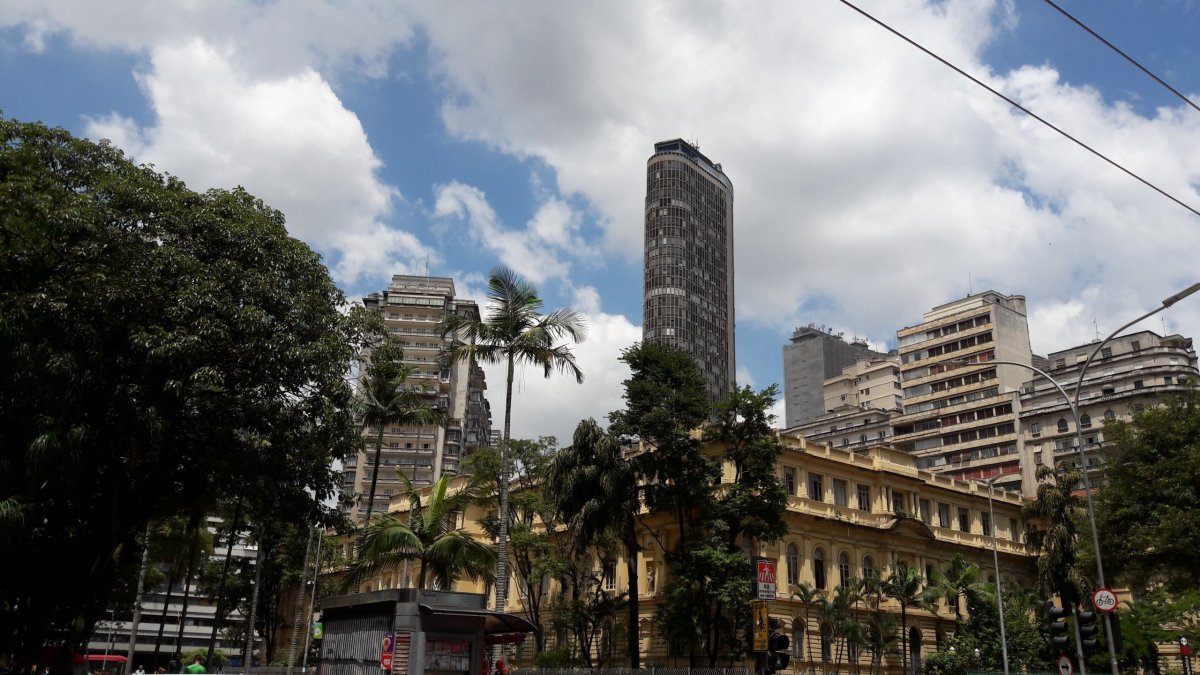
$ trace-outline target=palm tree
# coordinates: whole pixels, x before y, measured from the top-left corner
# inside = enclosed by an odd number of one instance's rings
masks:
[[[908,665],[909,638],[907,623],[907,612],[909,607],[925,608],[929,607],[929,601],[922,587],[926,579],[915,570],[909,567],[907,563],[901,559],[892,571],[886,583],[886,592],[887,596],[897,601],[901,608],[901,648],[903,671],[905,675],[909,674]]]
[[[872,673],[882,672],[883,666],[883,658],[893,643],[897,641],[896,628],[894,616],[878,610],[866,627],[866,641],[872,650]]]
[[[823,600],[823,592],[815,588],[807,582],[802,582],[792,585],[792,597],[801,601],[804,606],[804,634],[807,644],[805,645],[809,662],[814,670],[816,662],[811,647],[811,634],[810,629],[812,617],[812,611],[816,604]]]
[[[414,561],[420,565],[415,587],[424,589],[431,580],[436,588],[450,590],[458,579],[465,577],[492,582],[491,569],[495,562],[495,551],[457,527],[458,515],[479,499],[483,490],[481,481],[471,480],[456,491],[450,492],[451,475],[443,476],[432,486],[423,504],[421,493],[402,472],[399,477],[405,483],[409,508],[403,518],[390,514],[380,515],[367,525],[358,553],[344,582],[345,586],[357,585],[365,575],[401,566],[403,562]]]
[[[953,603],[957,627],[962,625],[962,600],[970,601],[986,591],[986,585],[979,583],[980,569],[977,565],[967,562],[961,553],[957,553],[945,571],[935,570],[930,574],[929,596],[944,599],[949,604]]]
[[[549,466],[545,493],[567,526],[571,539],[579,550],[588,547],[605,531],[620,532],[625,552],[625,562],[629,583],[627,630],[630,636],[638,636],[638,587],[636,514],[640,504],[635,471],[627,460],[617,439],[604,431],[594,419],[580,421],[574,433],[572,445],[559,451]],[[627,642],[631,668],[640,668],[640,641],[630,638]]]
[[[547,378],[556,370],[572,374],[580,384],[584,375],[576,364],[573,354],[565,344],[555,344],[562,338],[579,343],[585,336],[583,320],[576,310],[568,308],[555,310],[546,316],[538,313],[543,304],[535,288],[507,267],[499,266],[489,276],[487,317],[454,314],[448,316],[438,325],[442,335],[454,337],[449,352],[452,361],[464,360],[506,364],[506,393],[504,425],[500,454],[501,471],[496,596],[495,609],[502,612],[507,601],[508,579],[507,559],[508,531],[508,491],[507,448],[510,441],[513,381],[516,363],[525,363],[540,366]]]
[[[1078,570],[1076,545],[1079,535],[1076,523],[1083,511],[1083,498],[1074,493],[1074,488],[1082,479],[1082,473],[1077,469],[1060,471],[1044,466],[1039,468],[1036,475],[1039,482],[1036,500],[1027,502],[1021,511],[1025,520],[1042,523],[1045,528],[1029,532],[1031,543],[1040,551],[1037,563],[1039,592],[1044,596],[1060,595],[1063,600],[1076,605],[1091,591],[1092,581]]]
[[[423,384],[410,385],[406,382],[416,372],[416,368],[402,363],[403,351],[397,342],[390,336],[372,352],[370,360],[359,380],[359,386],[355,401],[355,412],[363,428],[375,428],[373,466],[366,515],[363,523],[369,524],[373,511],[384,431],[388,425],[413,426],[444,426],[446,417],[443,410],[428,404],[427,397],[430,392]]]

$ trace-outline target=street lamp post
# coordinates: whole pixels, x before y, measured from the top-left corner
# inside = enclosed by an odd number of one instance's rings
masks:
[[[1085,492],[1087,509],[1097,570],[1097,580],[1101,588],[1106,586],[1096,523],[1086,456],[1083,445],[1082,430],[1080,426],[1079,405],[1081,390],[1085,375],[1090,364],[1106,344],[1126,329],[1170,307],[1200,290],[1200,281],[1163,300],[1160,306],[1124,324],[1099,343],[1091,352],[1081,369],[1075,384],[1075,393],[1073,397],[1053,378],[1045,372],[1029,364],[1019,362],[993,359],[985,362],[977,361],[973,363],[1005,364],[1022,367],[1035,372],[1042,376],[1060,392],[1070,409],[1075,425],[1075,444],[1079,456]],[[1111,675],[1119,675],[1115,644],[1112,638],[1112,627],[1110,613],[1103,613],[1111,671]],[[963,363],[968,361],[954,358],[953,362]],[[1080,646],[1080,663],[1083,659],[1082,650]]]
[[[998,607],[999,622],[1001,637],[1003,675],[1009,675],[1009,666],[1004,611],[1001,584],[1001,577],[998,558],[998,550],[996,534],[996,519],[994,513],[993,499],[994,491],[994,481],[1003,474],[997,474],[986,481],[988,492],[989,515],[995,573],[995,584]]]

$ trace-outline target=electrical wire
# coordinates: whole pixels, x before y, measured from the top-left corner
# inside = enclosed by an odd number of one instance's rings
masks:
[[[1043,0],[1068,19],[1100,41],[1168,90],[1192,108],[1200,112],[1200,107],[1185,95],[1160,78],[1144,66],[1072,15],[1052,0]]]
[[[838,0],[843,4],[865,17],[979,86],[1076,144],[1107,163],[1195,215],[1200,217],[1200,211],[1184,202],[1088,145],[977,78],[973,76],[857,6],[848,0]]]

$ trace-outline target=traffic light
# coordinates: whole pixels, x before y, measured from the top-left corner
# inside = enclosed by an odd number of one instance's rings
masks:
[[[1061,607],[1056,607],[1052,599],[1046,602],[1045,614],[1048,624],[1051,645],[1061,650],[1066,651],[1069,641],[1068,635],[1069,627],[1066,621],[1069,615],[1069,606]]]
[[[783,627],[783,621],[777,618],[771,618],[767,621],[770,632],[768,639],[768,653],[766,657],[766,672],[778,672],[786,669],[790,662],[790,656],[788,650],[790,643],[789,637],[781,631]]]
[[[1079,611],[1075,613],[1082,650],[1087,651],[1096,649],[1098,645],[1096,637],[1098,629],[1095,623],[1097,618],[1095,611]]]

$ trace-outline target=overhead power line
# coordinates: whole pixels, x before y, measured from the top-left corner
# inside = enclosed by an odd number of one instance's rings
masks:
[[[1200,107],[1190,99],[1170,85],[1123,51],[1103,37],[1051,0],[1043,0],[1068,19],[1084,30],[1146,74],[1188,105],[1200,113]]]
[[[963,70],[854,4],[848,0],[838,0],[842,3],[954,71],[1071,141],[1112,166],[1195,215],[1200,217],[1200,211],[1184,202],[1088,145],[972,75]]]

